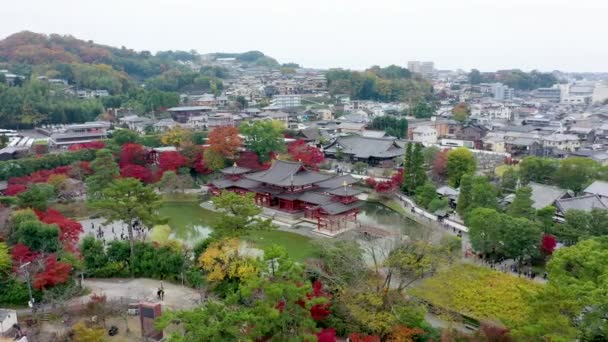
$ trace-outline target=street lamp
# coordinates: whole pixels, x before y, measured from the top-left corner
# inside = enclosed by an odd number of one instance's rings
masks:
[[[31,262],[28,262],[18,267],[21,270],[25,270],[27,284],[28,286],[28,290],[30,301],[29,299],[28,305],[32,310],[33,312],[34,308],[34,300],[32,292],[31,284],[31,280],[29,270],[25,267],[31,264]]]

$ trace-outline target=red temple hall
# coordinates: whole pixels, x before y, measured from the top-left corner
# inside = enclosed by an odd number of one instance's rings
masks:
[[[317,224],[317,228],[332,231],[347,229],[349,223],[356,222],[360,204],[359,200],[356,196],[362,192],[351,185],[358,181],[350,175],[338,176],[308,170],[299,162],[276,160],[268,170],[257,172],[235,165],[222,170],[223,179],[213,181],[210,185],[212,194],[218,195],[223,191],[232,191],[240,194],[249,193],[255,193],[256,204],[290,214],[300,216]]]

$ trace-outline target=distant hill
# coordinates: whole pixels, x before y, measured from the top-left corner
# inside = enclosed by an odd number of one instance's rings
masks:
[[[195,51],[161,51],[154,54],[148,51],[137,51],[124,47],[118,48],[79,39],[69,35],[52,34],[48,35],[26,31],[11,35],[0,41],[0,69],[7,69],[14,73],[27,76],[43,76],[66,79],[72,85],[85,88],[104,89],[115,95],[124,93],[136,88],[138,84],[145,83],[147,88],[176,92],[183,91],[222,91],[221,79],[227,77],[228,71],[219,67],[197,67],[202,57]],[[279,67],[279,62],[257,50],[243,53],[218,53],[208,54],[214,59],[231,57],[244,66]]]

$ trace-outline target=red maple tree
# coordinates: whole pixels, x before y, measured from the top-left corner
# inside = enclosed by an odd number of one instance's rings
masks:
[[[435,178],[445,178],[447,174],[447,159],[449,150],[445,149],[439,152],[438,152],[433,162],[432,169],[432,173]]]
[[[28,262],[30,262],[36,259],[39,254],[31,251],[29,247],[20,243],[18,243],[11,248],[11,257],[13,261],[14,267],[18,267]]]
[[[319,342],[335,342],[337,341],[336,336],[336,330],[333,328],[327,328],[320,331],[316,334],[317,340]]]
[[[126,164],[123,166],[121,166],[120,172],[121,176],[126,178],[129,177],[138,179],[145,183],[152,183],[154,180],[154,176],[152,172],[144,166],[133,164]]]
[[[64,283],[69,279],[71,268],[69,264],[62,262],[57,261],[55,254],[50,254],[45,258],[44,263],[44,271],[36,275],[34,278],[33,286],[37,289],[43,289]]]
[[[129,164],[142,165],[142,166],[147,164],[146,152],[143,146],[138,144],[132,143],[128,143],[123,145],[121,150],[119,162],[119,166],[124,166]]]
[[[76,144],[71,145],[68,149],[70,151],[77,151],[83,149],[102,149],[105,147],[105,143],[102,141],[91,141],[93,142],[89,142]]]
[[[237,128],[229,126],[215,128],[209,133],[207,143],[210,145],[209,148],[214,151],[230,159],[234,157],[237,153],[239,149],[243,144],[243,139],[239,136],[239,132]]]
[[[258,155],[254,152],[249,151],[245,151],[240,153],[238,159],[234,162],[236,162],[238,166],[251,169],[252,170],[259,170],[263,169],[263,166],[260,162]]]
[[[55,224],[59,227],[60,231],[59,239],[67,250],[74,251],[76,248],[80,235],[83,231],[82,225],[76,221],[65,217],[64,215],[57,211],[49,208],[46,212],[35,211],[41,221],[47,224]]]
[[[196,156],[192,165],[192,166],[199,174],[206,175],[211,174],[213,171],[209,169],[204,160],[204,157],[202,152]]]
[[[186,166],[187,162],[188,162],[186,157],[175,151],[166,151],[159,154],[158,165],[161,171],[161,172],[170,171],[176,171],[180,168]]]
[[[302,140],[298,140],[293,142],[288,145],[288,153],[291,157],[293,161],[298,161],[302,162],[304,166],[309,167],[314,169],[318,169],[319,164],[323,162],[324,158],[323,152],[317,148],[306,144],[306,142]]]
[[[27,190],[27,188],[25,185],[21,184],[9,184],[7,187],[6,191],[5,189],[5,194],[8,196],[15,196]]]
[[[548,234],[543,234],[540,248],[543,254],[547,255],[551,255],[555,249],[557,242],[556,238],[552,235]]]

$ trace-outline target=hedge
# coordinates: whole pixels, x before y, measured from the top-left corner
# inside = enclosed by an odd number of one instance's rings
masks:
[[[66,166],[78,161],[90,161],[94,159],[96,154],[96,150],[88,149],[81,149],[83,150],[54,154],[48,154],[41,156],[5,161],[0,161],[0,181],[7,180],[12,177],[19,177],[27,175],[40,170],[51,169],[61,166]]]

